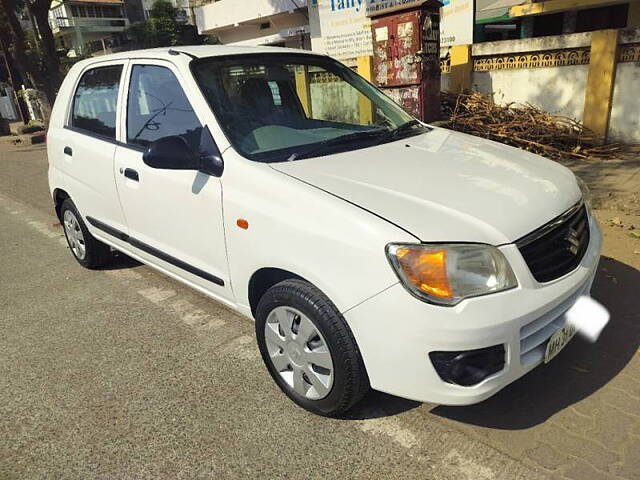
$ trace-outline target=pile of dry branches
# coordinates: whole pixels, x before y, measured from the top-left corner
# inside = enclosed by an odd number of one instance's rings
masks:
[[[566,117],[549,114],[530,104],[522,105],[511,103],[501,105],[495,103],[489,98],[477,93],[455,95],[450,93],[443,93],[442,99],[443,115],[446,120],[442,126],[500,142],[533,152],[552,159],[588,158],[612,159],[635,153],[640,153],[640,146],[630,146],[616,143],[603,145],[602,139],[578,122]]]

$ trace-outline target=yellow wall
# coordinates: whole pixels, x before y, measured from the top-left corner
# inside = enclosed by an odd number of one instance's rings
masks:
[[[629,3],[629,0],[548,0],[541,2],[524,4],[511,7],[509,11],[509,16],[514,17],[520,17],[537,15],[555,13],[572,10],[576,10],[593,8],[618,4]],[[634,2],[638,0],[630,0]]]
[[[455,93],[459,93],[467,91],[471,89],[471,81],[473,73],[472,45],[457,45],[451,47],[450,56],[450,66],[451,64],[449,90]]]
[[[308,71],[308,67],[298,66],[296,69],[295,77],[296,83],[296,89],[298,96],[308,118],[312,117],[313,112],[312,111],[311,94],[310,81]]]
[[[359,98],[360,124],[363,125],[369,125],[373,123],[374,117],[374,108],[372,102],[360,93]],[[374,73],[373,66],[373,56],[365,56],[363,57],[359,57],[357,63],[357,71],[361,76],[370,82],[373,82],[373,77]]]
[[[585,99],[585,105],[583,121],[585,126],[590,129],[604,141],[607,135],[611,110],[614,83],[617,64],[617,56],[619,36],[619,30],[615,29],[594,31],[592,36],[590,60]]]

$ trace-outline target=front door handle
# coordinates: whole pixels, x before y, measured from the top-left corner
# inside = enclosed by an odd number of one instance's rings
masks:
[[[68,146],[65,146],[64,149],[64,154],[67,155],[72,156],[73,154],[72,148]]]
[[[128,168],[127,167],[124,171],[124,176],[128,178],[137,182],[139,181],[139,176],[138,172],[132,169]]]

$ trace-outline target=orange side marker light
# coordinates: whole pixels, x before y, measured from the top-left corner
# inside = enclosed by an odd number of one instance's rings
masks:
[[[238,218],[236,223],[239,228],[247,230],[249,228],[249,224],[247,220],[240,218]]]

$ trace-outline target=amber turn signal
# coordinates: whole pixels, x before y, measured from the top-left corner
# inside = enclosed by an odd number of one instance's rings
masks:
[[[240,218],[239,220],[238,218],[236,223],[238,227],[245,230],[249,228],[249,224],[247,220]]]
[[[447,272],[447,250],[426,250],[407,248],[399,248],[396,253],[398,261],[407,279],[414,285],[421,290],[433,296],[445,299],[449,299],[453,298],[453,293],[449,283]]]
[[[490,294],[517,287],[517,280],[506,258],[498,248],[490,245],[466,243],[439,244],[388,244],[386,248],[387,257],[403,286],[414,296],[429,303],[444,306],[454,306],[467,298]]]

